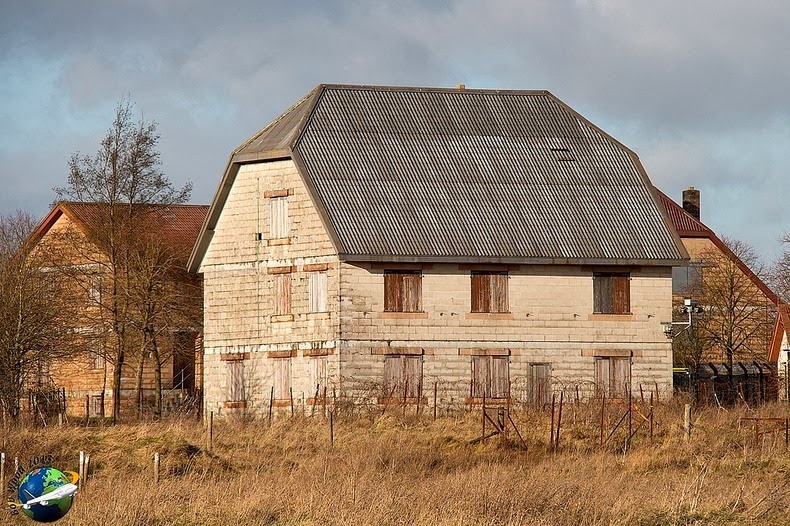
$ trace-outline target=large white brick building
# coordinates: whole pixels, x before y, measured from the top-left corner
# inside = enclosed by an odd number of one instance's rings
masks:
[[[550,390],[579,385],[584,395],[605,392],[612,396],[638,384],[666,390],[671,386],[672,348],[659,323],[671,320],[672,266],[682,265],[688,257],[636,155],[547,92],[400,88],[320,85],[232,153],[189,265],[204,276],[204,380],[206,409],[225,414],[241,411],[265,413],[273,392],[274,404],[309,403],[324,391],[384,402],[395,400],[432,404],[434,383],[442,404],[472,404],[483,398],[545,399]]]

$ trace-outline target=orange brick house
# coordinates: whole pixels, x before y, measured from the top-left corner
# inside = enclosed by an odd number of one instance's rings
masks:
[[[743,337],[742,350],[733,356],[733,363],[741,361],[746,363],[771,361],[775,363],[777,358],[771,355],[773,330],[778,306],[782,303],[777,294],[710,228],[700,220],[701,203],[699,190],[691,187],[682,192],[682,206],[657,189],[657,193],[690,257],[689,265],[673,269],[673,298],[676,307],[682,306],[685,298],[699,299],[704,310],[712,308],[704,303],[714,301],[706,287],[715,287],[707,278],[723,272],[732,284],[732,290],[738,292],[740,297],[733,314],[734,324],[740,320],[749,337]],[[720,345],[714,345],[704,353],[703,362],[727,363],[727,357]],[[713,306],[714,315],[722,316],[722,312]]]
[[[100,232],[105,223],[104,215],[108,207],[102,203],[59,202],[40,223],[33,234],[36,243],[35,252],[43,271],[58,272],[73,286],[75,300],[83,305],[81,318],[74,320],[71,357],[46,366],[38,381],[65,390],[67,415],[97,417],[107,415],[112,406],[113,339],[109,337],[110,325],[104,305],[110,292],[107,277],[107,253],[96,240],[95,232]],[[161,282],[168,283],[185,308],[202,309],[200,281],[186,272],[185,264],[209,207],[200,205],[171,205],[148,209],[155,234],[152,238],[167,256],[158,256],[168,270]],[[194,394],[199,385],[195,359],[196,339],[200,329],[198,325],[192,323],[160,330],[153,328],[161,364],[161,384],[164,397],[172,398]],[[134,407],[138,397],[150,405],[154,396],[155,374],[150,350],[127,356],[121,372],[122,411],[127,411]]]

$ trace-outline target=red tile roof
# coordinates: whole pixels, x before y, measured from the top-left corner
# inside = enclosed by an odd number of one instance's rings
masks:
[[[654,187],[673,225],[681,237],[708,237],[711,235],[715,235],[712,230],[687,212],[659,189]]]
[[[175,252],[178,258],[185,263],[194,245],[209,210],[209,205],[180,205],[164,205],[152,207],[150,212],[156,215],[156,225],[159,237],[169,245]],[[61,202],[56,204],[52,210],[36,229],[36,235],[40,236],[47,232],[60,216],[64,213],[77,223],[87,233],[91,231],[100,231],[105,220],[102,210],[106,210],[107,204],[95,202]]]

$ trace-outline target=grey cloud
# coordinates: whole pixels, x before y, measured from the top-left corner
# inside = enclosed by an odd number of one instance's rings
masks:
[[[776,251],[775,239],[786,227],[775,190],[783,185],[790,154],[786,152],[790,70],[783,67],[790,43],[786,36],[790,13],[781,3],[726,0],[635,2],[622,0],[534,1],[507,0],[482,3],[478,0],[416,1],[304,1],[122,0],[113,2],[33,0],[0,6],[0,71],[38,62],[62,67],[53,85],[36,86],[34,94],[15,88],[11,95],[20,100],[0,100],[0,115],[7,116],[7,131],[0,133],[0,176],[11,181],[22,163],[41,189],[63,183],[67,156],[74,150],[93,151],[109,122],[112,104],[129,93],[146,116],[160,122],[164,166],[174,181],[195,180],[195,200],[206,201],[212,196],[229,151],[320,82],[483,87],[515,89],[549,89],[639,153],[656,184],[676,199],[685,185],[702,187],[708,224],[758,245],[766,255]],[[21,183],[0,204],[5,210],[15,202],[40,210],[50,203]],[[48,147],[45,159],[31,139],[60,132],[62,136]],[[27,155],[18,149],[31,142]],[[14,142],[13,152],[2,144]]]

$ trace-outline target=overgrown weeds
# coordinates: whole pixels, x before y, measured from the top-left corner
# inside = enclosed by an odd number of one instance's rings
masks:
[[[527,445],[526,451],[511,428],[506,439],[495,436],[484,442],[469,444],[482,433],[481,411],[464,412],[437,418],[392,413],[337,418],[333,446],[330,442],[328,420],[320,415],[276,418],[270,427],[266,421],[215,420],[213,451],[208,451],[204,425],[187,420],[87,428],[71,426],[3,431],[8,458],[52,454],[57,467],[77,471],[78,450],[91,453],[91,472],[63,525],[77,525],[376,524],[698,525],[705,524],[787,524],[790,507],[790,462],[783,430],[769,431],[756,440],[751,424],[740,419],[757,414],[742,407],[726,411],[710,409],[698,411],[690,440],[686,441],[682,427],[682,406],[674,402],[656,406],[652,441],[645,422],[629,442],[627,430],[621,429],[601,448],[600,407],[582,404],[567,406],[558,450],[549,447],[550,415],[534,411],[516,411],[512,417]],[[622,407],[614,407],[604,419],[606,435],[621,417]],[[787,405],[761,407],[760,415],[787,416]],[[160,484],[153,485],[153,453],[161,456]]]

